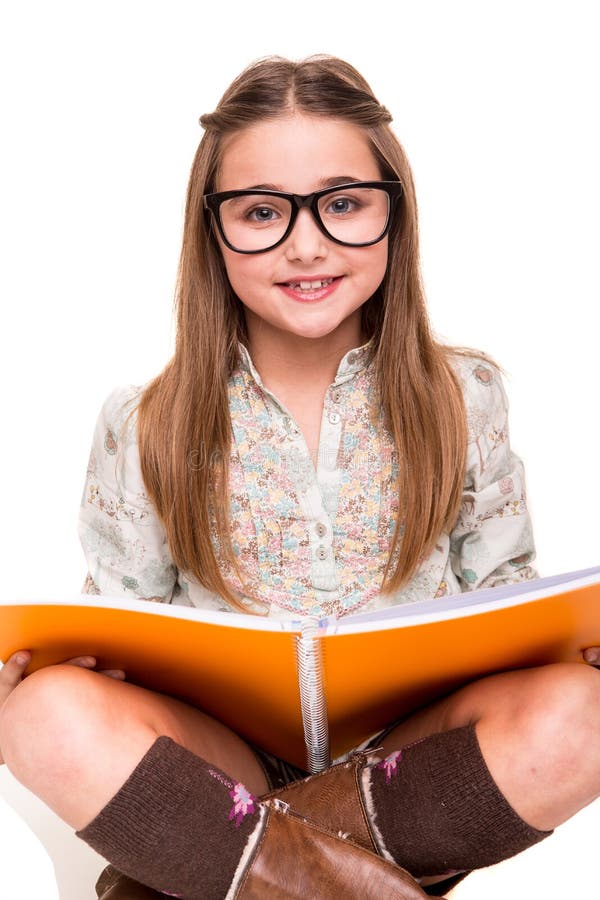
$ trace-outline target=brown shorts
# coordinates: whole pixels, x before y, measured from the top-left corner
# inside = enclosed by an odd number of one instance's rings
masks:
[[[279,789],[294,781],[301,780],[309,776],[309,772],[263,750],[255,745],[250,745],[257,757],[265,775],[270,791]],[[369,739],[357,749],[366,750],[377,748],[383,740],[400,722],[396,721]]]

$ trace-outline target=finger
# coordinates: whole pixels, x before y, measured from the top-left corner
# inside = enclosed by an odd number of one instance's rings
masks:
[[[73,658],[66,661],[65,664],[78,666],[88,668],[94,668],[96,664],[96,658],[92,656],[86,655]]]
[[[108,669],[106,670],[98,670],[99,673],[118,680],[126,680],[126,674],[124,670],[116,669]]]
[[[31,655],[30,651],[18,651],[11,655],[0,671],[0,680],[5,686],[14,687],[21,681],[24,672],[31,660]]]
[[[597,665],[600,664],[600,648],[596,647],[592,647],[586,649],[583,654],[585,661],[593,665]]]

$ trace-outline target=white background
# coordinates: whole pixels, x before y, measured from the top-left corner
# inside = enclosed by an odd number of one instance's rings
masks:
[[[320,51],[341,55],[361,70],[394,117],[394,127],[412,162],[420,203],[423,269],[434,328],[444,340],[486,349],[507,371],[513,446],[525,461],[542,575],[599,564],[597,513],[599,503],[597,387],[598,217],[600,206],[598,103],[599,66],[593,2],[576,2],[368,2],[361,6],[324,2],[212,4],[147,0],[24,2],[2,5],[0,28],[1,129],[0,178],[2,470],[2,596],[46,596],[78,592],[85,572],[76,534],[76,520],[94,420],[105,397],[117,383],[142,383],[160,370],[169,356],[173,335],[171,312],[187,175],[200,134],[198,115],[213,109],[226,86],[245,64],[269,52],[297,58]]]

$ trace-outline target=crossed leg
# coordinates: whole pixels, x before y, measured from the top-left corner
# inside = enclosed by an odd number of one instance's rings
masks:
[[[26,678],[11,694],[0,713],[0,742],[6,761],[15,776],[76,830],[85,827],[109,802],[159,736],[163,734],[245,784],[258,797],[269,789],[262,770],[252,750],[228,728],[181,702],[77,667],[52,666]],[[383,748],[388,753],[427,736],[474,724],[484,758],[500,790],[523,820],[539,830],[550,830],[600,795],[600,673],[584,665],[562,664],[498,675],[482,679],[408,718],[387,737]]]
[[[467,725],[474,725],[483,756],[494,780],[510,804],[527,823],[540,830],[553,830],[600,795],[600,672],[582,663],[551,665],[493,675],[472,683],[446,698],[414,714],[390,733],[383,743],[385,754],[425,737]]]
[[[57,665],[40,670],[26,678],[10,695],[0,712],[0,743],[6,763],[16,777],[73,828],[80,829],[90,822],[116,793],[158,737],[164,735],[241,781],[256,795],[267,793],[268,785],[261,766],[251,748],[226,726],[193,707],[167,696],[75,666]]]

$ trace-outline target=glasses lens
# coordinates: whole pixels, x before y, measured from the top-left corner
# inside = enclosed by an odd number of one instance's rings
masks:
[[[389,196],[386,191],[378,188],[356,187],[358,188],[346,188],[326,195],[320,198],[318,206],[321,219],[328,233],[336,239],[349,244],[362,244],[376,241],[384,232],[388,221],[390,204]]]
[[[285,233],[291,217],[291,203],[283,198],[266,195],[254,194],[240,196],[228,199],[221,204],[220,211],[221,223],[228,242],[237,249],[243,251],[255,251],[267,249],[277,243]]]
[[[350,245],[367,244],[378,240],[386,230],[390,209],[390,199],[387,191],[380,188],[350,187],[331,192],[319,198],[318,209],[321,221],[328,234],[337,240]],[[285,198],[257,193],[230,198],[221,203],[220,210],[221,225],[227,240],[231,246],[240,251],[255,252],[269,249],[282,239],[288,227],[292,212],[291,202]]]

